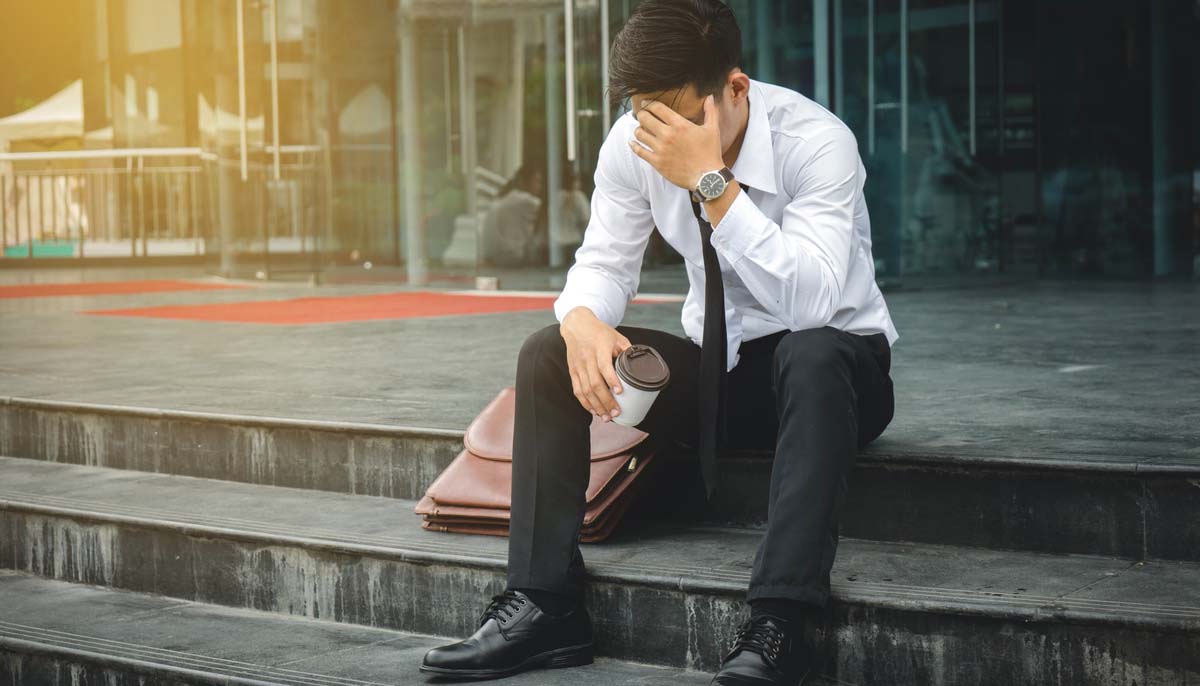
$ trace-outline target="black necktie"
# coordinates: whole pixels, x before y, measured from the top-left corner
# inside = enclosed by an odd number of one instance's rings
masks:
[[[723,285],[718,258],[710,242],[713,230],[709,222],[702,217],[699,203],[693,200],[692,205],[700,230],[705,272],[705,308],[699,382],[699,424],[698,453],[707,496],[711,498],[717,482],[716,465],[717,453],[725,438],[724,403],[727,351],[727,344]]]

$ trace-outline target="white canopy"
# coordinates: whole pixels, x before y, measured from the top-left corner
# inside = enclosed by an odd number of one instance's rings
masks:
[[[6,150],[8,141],[16,140],[78,137],[83,135],[83,93],[82,80],[77,80],[46,100],[22,112],[0,119],[0,151]]]

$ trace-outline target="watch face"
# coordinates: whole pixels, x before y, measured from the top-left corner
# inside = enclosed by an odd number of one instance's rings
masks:
[[[718,172],[710,172],[703,175],[699,183],[698,190],[700,194],[709,199],[715,198],[721,195],[724,191],[727,185],[725,178]]]

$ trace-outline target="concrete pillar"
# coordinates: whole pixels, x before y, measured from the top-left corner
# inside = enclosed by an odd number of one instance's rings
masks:
[[[217,180],[218,215],[220,239],[219,274],[226,278],[234,276],[234,247],[239,204],[240,177],[235,179],[235,174],[239,174],[240,169],[232,164],[226,164],[219,156],[215,164],[215,172]]]
[[[773,38],[772,15],[774,4],[758,3],[753,6],[754,22],[755,55],[756,59],[755,67],[757,71],[753,78],[767,82],[775,83],[775,54],[773,49]]]
[[[559,26],[564,17],[557,12],[549,12],[544,16],[546,40],[545,48],[546,108],[546,145],[547,167],[548,239],[549,267],[562,268],[564,260],[556,248],[554,239],[561,225],[560,209],[556,200],[561,187],[562,169],[562,157],[563,99],[559,65],[562,55],[558,35]]]
[[[460,93],[460,142],[466,197],[466,205],[468,214],[474,222],[478,220],[478,198],[476,174],[477,158],[477,128],[475,98],[475,73],[473,59],[471,17],[467,15],[458,29],[459,83]]]
[[[1150,52],[1151,118],[1153,274],[1157,276],[1167,276],[1173,273],[1174,239],[1171,222],[1173,217],[1171,183],[1170,99],[1168,73],[1168,36],[1165,0],[1150,0]]]
[[[829,44],[829,0],[813,0],[813,45],[814,67],[814,99],[827,108],[831,105],[830,93]]]
[[[409,2],[401,2],[397,8],[398,63],[396,71],[399,81],[396,90],[400,99],[402,173],[397,181],[402,184],[401,191],[404,200],[405,256],[409,284],[419,286],[428,284],[428,269],[426,255],[424,228],[421,221],[422,213],[422,183],[420,127],[419,123],[415,37],[413,12]]]

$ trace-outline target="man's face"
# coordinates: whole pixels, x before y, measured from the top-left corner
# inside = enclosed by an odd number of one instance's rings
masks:
[[[630,99],[634,117],[640,112],[643,105],[657,99],[696,125],[702,125],[704,121],[703,101],[704,96],[698,92],[694,85],[690,85],[685,88],[641,94],[634,94]],[[721,151],[727,151],[737,137],[736,119],[729,96],[730,86],[726,83],[720,97],[714,101],[719,114],[718,118],[721,135]]]

